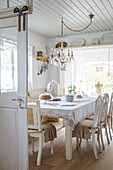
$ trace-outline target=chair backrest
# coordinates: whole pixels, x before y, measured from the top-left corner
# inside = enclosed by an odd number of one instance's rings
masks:
[[[108,111],[109,97],[108,93],[103,94],[101,95],[103,99],[104,104],[102,114],[101,113],[100,121],[102,121],[102,122],[106,120],[107,118]]]
[[[93,128],[97,127],[99,125],[100,121],[101,114],[103,110],[103,107],[104,103],[102,98],[101,95],[99,95],[95,103],[94,115],[93,124]]]
[[[109,109],[108,115],[111,116],[112,116],[113,110],[113,94],[112,92],[110,100]]]
[[[34,124],[32,125],[28,125],[28,129],[36,129],[40,131],[42,130],[41,114],[40,109],[40,101],[39,100],[36,102],[28,102],[27,104],[27,108],[32,108],[33,110],[33,118]]]

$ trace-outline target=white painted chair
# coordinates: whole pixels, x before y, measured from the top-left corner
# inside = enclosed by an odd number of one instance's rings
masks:
[[[106,94],[102,95],[104,104],[102,113],[100,119],[100,128],[101,138],[103,150],[105,149],[103,138],[102,127],[106,128],[105,129],[105,132],[108,144],[110,144],[110,143],[107,130],[107,121],[108,107],[109,100],[109,96],[106,92]]]
[[[109,111],[107,117],[108,126],[110,138],[112,140],[111,130],[112,129],[113,130],[112,124],[113,114],[113,92],[111,95],[109,107]],[[110,127],[110,120],[111,122],[111,128]]]
[[[109,145],[110,143],[107,130],[107,118],[108,110],[109,96],[106,92],[105,94],[102,94],[101,96],[103,99],[103,103],[104,101],[103,105],[103,109],[100,119],[100,131],[102,144],[103,151],[105,148],[103,138],[102,128],[104,127],[105,128],[105,132],[108,143]],[[92,115],[87,118],[89,120],[93,120],[94,119],[94,115]]]
[[[43,128],[43,125],[41,121],[40,106],[40,102],[39,100],[36,102],[31,102],[27,104],[28,109],[29,108],[32,108],[33,110],[33,115],[34,125],[28,125],[28,133],[31,138],[32,136],[32,151],[34,151],[34,138],[39,138],[39,149],[37,157],[37,166],[40,166],[41,162],[42,153],[43,145],[44,132],[45,132]],[[53,141],[51,141],[51,153],[53,156]],[[48,125],[49,124],[44,122],[44,126]]]
[[[99,146],[100,152],[102,152],[100,144],[100,120],[101,114],[103,110],[103,100],[101,96],[98,96],[98,97],[95,104],[94,117],[92,122],[92,120],[88,120],[86,119],[80,122],[80,124],[79,122],[77,126],[86,127],[88,127],[90,132],[92,136],[92,140],[94,153],[96,159],[98,159],[97,150],[96,151],[95,136],[96,132],[97,134],[97,138]]]
[[[110,143],[107,130],[107,118],[108,110],[109,96],[106,92],[105,94],[103,94],[101,95],[103,99],[104,105],[103,104],[103,109],[100,119],[100,131],[101,135],[102,147],[104,151],[105,148],[103,138],[102,128],[104,127],[105,128],[105,132],[108,143],[109,145]],[[94,116],[95,115],[92,115],[87,118],[89,120],[93,120]]]

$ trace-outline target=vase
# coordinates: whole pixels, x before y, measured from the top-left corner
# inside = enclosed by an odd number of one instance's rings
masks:
[[[74,97],[74,95],[72,94],[68,94],[64,97],[66,97],[66,101],[68,102],[72,102]]]

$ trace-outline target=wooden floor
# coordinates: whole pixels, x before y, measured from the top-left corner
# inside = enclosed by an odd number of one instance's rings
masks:
[[[110,145],[107,144],[106,137],[105,140],[105,150],[100,154],[98,151],[99,159],[97,160],[96,161],[94,155],[93,151],[92,144],[90,141],[90,139],[87,143],[84,139],[83,141],[80,149],[76,148],[76,141],[74,137],[72,142],[73,144],[73,157],[71,161],[67,161],[65,158],[65,129],[63,128],[59,130],[58,131],[58,137],[54,142],[54,154],[55,155],[51,156],[50,151],[50,144],[48,144],[44,143],[42,159],[42,163],[40,167],[37,167],[36,165],[36,161],[38,149],[38,141],[39,140],[35,141],[35,151],[36,152],[32,153],[31,144],[29,146],[29,164],[30,170],[113,170],[113,141],[110,142]],[[97,148],[98,150],[98,145]]]

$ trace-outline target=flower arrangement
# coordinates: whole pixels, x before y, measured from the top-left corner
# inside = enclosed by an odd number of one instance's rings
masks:
[[[73,91],[75,94],[76,86],[75,85],[71,86],[73,85],[69,86],[68,87],[68,92],[70,95]]]

